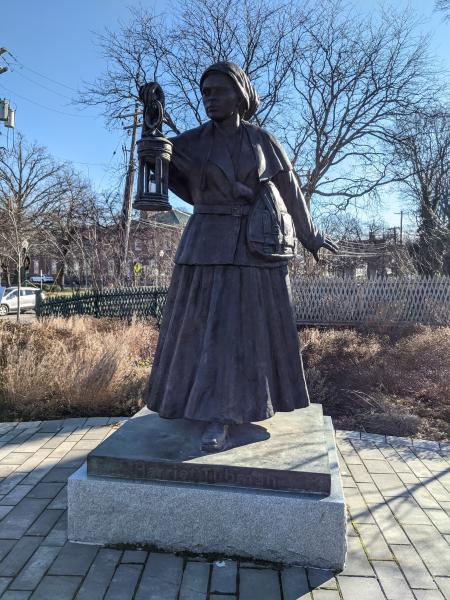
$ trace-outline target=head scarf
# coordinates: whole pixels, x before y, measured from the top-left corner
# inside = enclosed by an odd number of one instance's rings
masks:
[[[209,74],[213,72],[217,72],[225,74],[231,78],[236,87],[238,92],[242,99],[243,103],[243,109],[241,112],[241,116],[244,120],[248,120],[255,114],[260,102],[258,95],[254,87],[251,83],[246,73],[236,64],[229,62],[219,62],[212,65],[205,70],[200,80],[200,90],[202,88],[204,81]]]

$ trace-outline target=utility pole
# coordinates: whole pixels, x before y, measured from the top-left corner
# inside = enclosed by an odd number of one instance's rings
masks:
[[[402,210],[399,212],[393,214],[399,214],[400,216],[400,245],[402,245],[402,240],[403,222],[403,217],[404,211]]]
[[[22,254],[22,250],[21,243],[19,243],[18,250],[18,266],[17,271],[18,275],[17,286],[17,312],[16,319],[18,323],[20,320],[20,305],[21,283],[21,274]]]
[[[21,304],[20,300],[21,288],[21,274],[23,258],[26,256],[28,250],[29,244],[27,240],[22,240],[18,245],[18,271],[17,294],[18,292],[17,299],[17,320],[19,323],[20,317],[20,308]]]
[[[121,222],[122,249],[123,253],[120,269],[121,278],[126,274],[129,243],[131,224],[132,207],[135,167],[135,150],[138,126],[139,126],[139,102],[136,100],[133,117],[133,121],[130,145],[128,166],[124,189],[123,205],[122,209]]]
[[[9,100],[5,98],[2,100],[0,100],[0,122],[3,122],[5,127],[10,128],[14,128],[15,124],[15,109],[11,108]],[[0,66],[0,75],[8,71],[8,66]],[[8,52],[9,51],[5,48],[0,46],[0,56]]]

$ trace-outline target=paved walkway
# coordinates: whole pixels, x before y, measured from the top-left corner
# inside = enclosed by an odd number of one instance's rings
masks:
[[[122,550],[67,543],[65,479],[84,461],[87,453],[118,425],[118,419],[93,418],[0,425],[0,597],[6,600],[69,600],[126,599],[145,600],[423,600],[450,600],[450,444],[368,435],[351,432],[337,432],[341,466],[349,512],[349,554],[346,569],[336,576],[327,571],[287,568],[280,570],[250,563],[221,560],[213,562],[161,553],[132,550]]]

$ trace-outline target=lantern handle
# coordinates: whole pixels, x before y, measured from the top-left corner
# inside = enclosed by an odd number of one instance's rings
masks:
[[[154,81],[141,86],[139,90],[139,99],[144,103],[144,118],[142,136],[153,136],[160,132],[164,117],[164,112],[165,98],[164,93],[160,85]]]
[[[139,90],[139,98],[144,105],[144,119],[143,124],[142,137],[162,135],[161,127],[164,122],[178,135],[180,132],[171,118],[165,110],[165,96],[161,86],[156,82],[150,82],[141,86]]]

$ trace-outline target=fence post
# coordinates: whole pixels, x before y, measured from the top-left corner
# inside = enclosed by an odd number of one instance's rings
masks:
[[[99,316],[99,294],[98,290],[95,290],[94,295],[94,315],[97,319]]]
[[[42,292],[40,289],[36,294],[36,301],[35,310],[36,316],[38,319],[41,315],[43,306]]]

